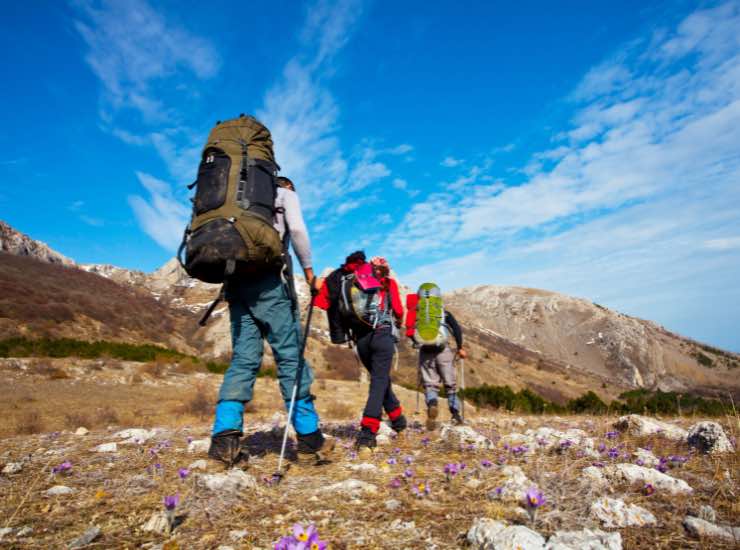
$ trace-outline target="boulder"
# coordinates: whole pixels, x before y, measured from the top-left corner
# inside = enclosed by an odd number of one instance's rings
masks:
[[[696,448],[702,452],[712,454],[730,452],[734,452],[733,446],[720,424],[716,422],[707,421],[694,424],[688,431],[687,442],[690,447]]]
[[[473,446],[478,449],[490,449],[494,448],[493,442],[488,438],[484,436],[469,426],[456,426],[449,424],[443,424],[440,433],[440,440],[456,445]]]
[[[735,542],[740,542],[740,527],[720,526],[697,517],[688,516],[683,520],[683,525],[690,534],[698,538],[717,538]]]
[[[684,440],[687,435],[687,431],[674,425],[654,419],[635,414],[620,417],[615,423],[614,426],[617,430],[624,431],[634,436],[643,436],[659,435],[672,440]]]
[[[642,485],[650,484],[658,491],[666,492],[670,494],[689,494],[694,491],[686,482],[663,473],[655,469],[645,467],[634,464],[621,463],[619,464],[607,466],[602,469],[604,475],[610,482],[615,483],[639,484]]]
[[[62,485],[56,485],[44,492],[48,496],[59,496],[71,494],[75,492],[75,489]]]
[[[467,540],[473,548],[481,550],[543,550],[545,546],[545,539],[538,533],[522,525],[508,526],[505,523],[487,518],[477,518],[467,533]]]
[[[206,488],[214,492],[233,493],[246,489],[253,489],[258,487],[256,479],[252,476],[239,469],[232,469],[224,474],[203,474],[199,475],[199,480],[204,484]]]
[[[620,499],[614,499],[607,497],[602,497],[594,502],[591,506],[590,511],[591,515],[602,522],[605,527],[612,528],[619,528],[633,526],[639,526],[652,525],[657,523],[655,516],[647,510],[636,505],[629,505]]]
[[[579,531],[558,531],[549,539],[545,548],[547,550],[622,550],[622,545],[621,533],[617,532],[607,532],[597,529],[593,530],[589,529],[584,529]]]

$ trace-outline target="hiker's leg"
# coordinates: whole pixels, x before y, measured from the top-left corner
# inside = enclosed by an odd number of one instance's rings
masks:
[[[443,381],[447,395],[448,405],[451,412],[459,411],[460,408],[457,396],[457,379],[455,365],[455,355],[452,349],[447,345],[444,350],[437,355],[436,360],[437,367]]]
[[[242,431],[244,403],[252,400],[255,380],[261,364],[263,352],[263,343],[260,329],[241,298],[238,288],[233,291],[229,304],[231,323],[231,332],[233,353],[231,363],[224,376],[220,390],[213,429],[213,435],[227,430],[235,430]]]
[[[370,344],[372,352],[369,393],[367,402],[363,413],[362,426],[369,428],[374,433],[378,431],[381,416],[383,403],[390,381],[390,371],[394,350],[394,344],[390,329],[383,328],[375,331]]]
[[[255,317],[259,322],[270,345],[277,365],[278,377],[281,393],[287,410],[289,408],[292,392],[299,366],[301,341],[302,337],[300,323],[283,282],[277,274],[271,274],[260,279],[254,287],[258,292],[251,293],[250,306]],[[310,364],[305,360],[302,371],[291,421],[298,435],[310,434],[317,431],[319,421],[310,392],[313,374]]]
[[[422,347],[419,351],[419,367],[421,374],[421,379],[425,394],[425,401],[428,406],[431,402],[437,402],[441,380],[436,365],[436,358],[437,352],[433,350],[426,350]]]

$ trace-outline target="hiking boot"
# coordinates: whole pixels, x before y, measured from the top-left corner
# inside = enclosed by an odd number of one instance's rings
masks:
[[[464,421],[460,414],[460,412],[456,410],[452,410],[451,413],[451,422],[455,425],[463,425]]]
[[[363,427],[360,432],[356,441],[355,446],[359,458],[363,459],[367,459],[371,457],[377,444],[376,441],[376,435],[369,428]]]
[[[402,415],[397,418],[391,422],[391,427],[395,432],[399,434],[404,431],[407,427],[407,421],[406,416]]]
[[[310,434],[302,435],[297,435],[297,463],[307,465],[322,465],[332,462],[334,452],[336,445],[336,439],[332,437],[327,437],[322,434],[320,430]]]
[[[436,400],[431,400],[428,405],[426,427],[429,432],[437,428],[436,419],[438,415],[438,404]]]
[[[232,429],[233,430],[226,430],[212,436],[208,456],[213,459],[220,461],[231,467],[235,465],[241,460],[246,458],[246,454],[242,449],[240,443],[241,431]]]

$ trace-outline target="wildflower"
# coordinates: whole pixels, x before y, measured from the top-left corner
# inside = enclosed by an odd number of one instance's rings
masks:
[[[313,535],[317,533],[316,528],[313,524],[309,525],[305,530],[302,525],[298,524],[294,524],[293,529],[293,537],[299,542],[307,542],[311,539]]]
[[[503,448],[505,450],[509,450],[510,447],[508,443],[504,443]]]
[[[178,470],[178,474],[181,480],[187,478],[190,472],[189,471],[187,468],[181,468]]]
[[[573,444],[573,442],[571,440],[567,439],[560,442],[560,448],[564,450],[570,448]]]
[[[583,458],[585,456],[585,452],[582,450],[578,450],[576,453],[576,457],[579,458]]]
[[[423,437],[421,441],[422,445],[427,446],[430,442],[430,438],[426,437]]]
[[[400,448],[394,448],[393,450],[393,454],[400,454],[401,450]]]
[[[187,438],[187,442],[188,444],[192,443],[193,439],[192,436],[188,436]]]
[[[414,471],[409,468],[407,468],[404,472],[404,476],[408,478],[410,478],[414,476]]]
[[[495,497],[500,497],[502,493],[503,488],[499,486],[494,489],[494,494],[497,496]]]
[[[65,461],[59,465],[52,468],[52,473],[55,474],[61,473],[69,471],[72,467],[72,466],[71,462],[67,461]]]
[[[412,490],[413,494],[419,498],[422,498],[430,494],[430,487],[428,482],[420,482],[412,486]]]
[[[610,458],[615,459],[619,457],[619,453],[618,449],[614,448],[611,448],[607,453],[607,454]]]
[[[459,466],[460,471],[464,470],[467,466],[466,463],[462,462],[464,463],[460,463]]]
[[[480,464],[481,464],[481,466],[485,468],[489,468],[493,466],[492,462],[486,459],[483,459]]]
[[[605,465],[604,463],[600,461],[597,461],[592,463],[592,466],[599,468],[603,468]]]
[[[454,463],[449,463],[445,465],[443,470],[448,479],[453,476],[454,476],[459,472],[458,465]]]
[[[646,496],[648,496],[652,495],[655,491],[655,489],[653,485],[649,483],[648,483],[644,485],[643,491]]]
[[[172,496],[164,496],[164,505],[166,510],[171,512],[175,510],[175,508],[179,505],[180,499],[179,493]]]
[[[397,459],[394,457],[392,457],[387,460],[387,464],[392,465],[396,465],[397,463]]]
[[[406,456],[404,460],[405,464],[410,465],[413,463],[413,457],[411,456]]]
[[[545,496],[539,489],[533,486],[526,491],[525,496],[525,504],[527,508],[532,512],[538,508],[545,504],[546,500]]]
[[[602,442],[601,442],[598,447],[598,451],[603,453],[605,451],[606,447],[606,445]]]
[[[636,464],[639,466],[644,466],[644,460],[640,458],[639,457],[636,461]]]
[[[618,432],[614,431],[610,431],[605,434],[608,440],[609,439],[614,439],[618,437]]]
[[[398,478],[393,478],[389,484],[390,488],[394,489],[398,489],[401,485],[402,483],[400,479]]]
[[[501,465],[505,464],[507,460],[506,457],[502,456],[501,456],[497,458],[497,462],[500,466]]]

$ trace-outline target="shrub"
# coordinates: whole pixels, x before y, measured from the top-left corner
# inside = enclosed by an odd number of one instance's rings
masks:
[[[714,367],[714,363],[712,359],[708,356],[701,352],[696,352],[695,356],[694,356],[699,363],[704,366],[710,368]]]
[[[566,407],[570,412],[578,413],[599,414],[604,414],[608,408],[606,404],[592,391],[589,391],[576,399],[569,401]]]
[[[43,425],[41,417],[37,411],[28,411],[16,424],[16,434],[21,435],[30,435],[40,433],[43,431]]]

